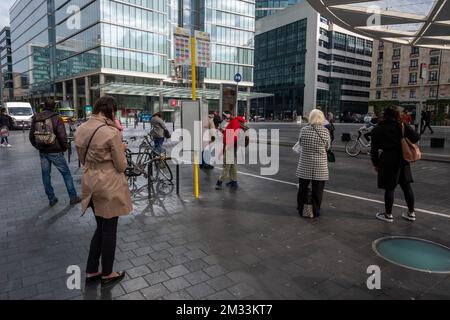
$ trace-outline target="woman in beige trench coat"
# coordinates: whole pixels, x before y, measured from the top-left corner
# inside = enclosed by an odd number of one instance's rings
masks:
[[[97,224],[97,228],[91,242],[86,272],[86,284],[93,284],[101,279],[102,288],[116,284],[124,278],[125,272],[118,273],[112,271],[115,257],[118,217],[130,214],[132,210],[131,198],[126,178],[124,174],[127,164],[124,152],[127,146],[122,143],[122,136],[114,122],[114,117],[117,110],[117,105],[114,97],[106,96],[101,98],[95,103],[92,117],[76,130],[75,140],[78,156],[83,165],[82,192],[82,209],[84,214],[90,206],[94,212]],[[99,263],[101,257],[102,271],[99,271]]]

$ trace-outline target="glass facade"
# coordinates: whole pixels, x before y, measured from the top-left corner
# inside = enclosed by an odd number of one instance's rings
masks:
[[[212,47],[212,66],[206,70],[206,80],[217,80],[234,81],[235,74],[240,73],[242,76],[242,81],[253,83],[254,48],[255,16],[255,5],[254,1],[249,1],[231,0],[227,1],[215,0],[204,0],[204,31],[211,33]]]
[[[32,94],[47,94],[61,89],[55,83],[94,74],[117,74],[123,71],[136,77],[160,79],[170,79],[173,71],[171,65],[173,58],[173,30],[177,26],[210,32],[212,40],[212,67],[202,71],[202,79],[215,83],[223,81],[233,81],[235,73],[242,73],[244,83],[252,84],[253,80],[255,15],[255,2],[248,0],[232,0],[228,1],[210,0],[37,0],[28,1],[20,0],[10,9],[14,63],[13,68],[17,76],[16,86]]]
[[[4,102],[13,100],[13,88],[12,65],[11,47],[10,30],[7,26],[4,29],[0,31],[0,77],[1,75],[0,84],[0,99]]]
[[[256,0],[256,19],[259,19],[269,15],[273,15],[274,14],[280,10],[292,5],[293,5],[301,2],[305,0]]]
[[[305,73],[307,28],[307,19],[303,19],[276,29],[274,29],[256,36],[255,41],[256,46],[255,65],[255,90],[263,92],[269,92],[275,94],[274,98],[266,99],[263,101],[258,101],[258,113],[283,119],[295,113],[299,115],[303,113],[304,99]]]

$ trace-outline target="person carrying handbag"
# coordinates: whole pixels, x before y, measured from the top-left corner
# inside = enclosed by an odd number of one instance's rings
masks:
[[[0,146],[2,147],[6,147],[10,148],[12,147],[9,143],[8,139],[9,135],[9,132],[13,127],[14,122],[12,118],[7,113],[7,112],[6,108],[2,108],[0,112],[0,135],[1,141]]]
[[[417,154],[418,150],[417,146],[411,146],[411,144],[416,144],[420,139],[419,134],[412,129],[409,125],[402,124],[400,113],[395,107],[389,107],[384,110],[383,118],[372,132],[371,159],[378,178],[378,188],[385,190],[385,212],[376,214],[377,219],[388,222],[393,222],[394,218],[392,214],[395,190],[398,185],[401,187],[408,207],[408,212],[404,212],[402,217],[411,222],[416,220],[414,204],[415,200],[413,191],[411,185],[414,182],[410,163],[419,159],[421,154]],[[408,148],[403,144],[410,144],[409,151]]]
[[[115,256],[118,221],[119,217],[129,215],[132,210],[131,197],[125,173],[127,162],[125,155],[127,145],[122,142],[122,136],[114,121],[117,110],[116,100],[110,96],[104,96],[95,103],[92,117],[76,130],[75,140],[78,156],[84,167],[82,181],[82,207],[83,215],[90,207],[95,215],[97,227],[91,242],[86,271],[86,283],[91,285],[101,281],[102,288],[109,287],[121,281],[125,276],[125,272],[114,272],[113,267]],[[101,271],[99,268],[101,259]]]
[[[300,133],[298,144],[295,148],[300,154],[296,174],[299,179],[299,187],[297,199],[298,205],[298,211],[301,216],[305,216],[313,218],[319,217],[321,213],[321,207],[325,185],[329,179],[328,158],[327,154],[331,144],[331,140],[329,132],[324,126],[325,117],[322,111],[316,109],[311,112],[309,119],[309,125],[303,128]],[[308,214],[304,214],[305,204],[307,205],[312,202],[313,215]],[[312,187],[311,201],[308,201],[308,188],[311,183]]]

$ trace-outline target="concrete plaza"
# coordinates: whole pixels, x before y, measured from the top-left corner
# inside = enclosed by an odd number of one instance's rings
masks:
[[[155,195],[150,202],[145,195],[134,198],[135,209],[132,215],[120,219],[115,270],[127,270],[127,279],[110,290],[90,289],[67,290],[67,266],[78,265],[83,271],[95,222],[90,212],[84,217],[80,217],[80,206],[70,208],[62,178],[53,170],[53,182],[60,204],[49,209],[42,184],[38,154],[29,144],[26,133],[14,132],[10,138],[13,149],[0,148],[0,299],[450,299],[450,274],[427,274],[396,266],[378,257],[372,249],[372,241],[382,237],[396,235],[419,237],[450,246],[450,221],[449,190],[450,163],[424,161],[414,165],[417,208],[431,213],[418,212],[418,221],[412,224],[400,219],[401,209],[395,208],[396,221],[392,224],[385,224],[374,219],[375,213],[383,211],[382,192],[376,188],[375,176],[366,155],[352,160],[343,153],[337,153],[337,163],[331,166],[331,179],[327,186],[322,217],[316,221],[303,220],[296,212],[295,168],[297,159],[289,147],[280,146],[280,171],[276,176],[260,177],[258,166],[240,166],[240,190],[214,191],[214,185],[220,170],[200,173],[201,199],[194,200],[192,168],[188,166],[181,167],[181,194]],[[381,290],[368,290],[366,283],[369,265],[379,265],[382,271]],[[78,189],[82,172],[76,161],[71,161],[71,168]]]

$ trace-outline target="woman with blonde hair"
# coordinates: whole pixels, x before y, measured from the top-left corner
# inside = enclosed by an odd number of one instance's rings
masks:
[[[312,183],[312,202],[314,218],[319,217],[325,184],[329,179],[327,152],[330,148],[331,142],[329,131],[324,127],[325,117],[322,111],[315,109],[309,114],[309,124],[301,130],[298,143],[301,149],[296,175],[299,179],[299,187],[297,200],[299,214],[303,216],[303,210],[307,195],[310,183]]]

